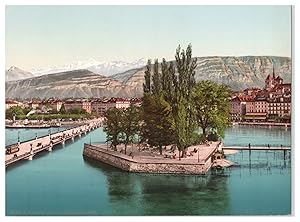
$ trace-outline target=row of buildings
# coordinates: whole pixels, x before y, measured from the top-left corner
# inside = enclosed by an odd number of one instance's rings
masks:
[[[255,88],[248,88],[242,91],[232,93],[231,102],[231,116],[233,121],[274,121],[277,119],[283,119],[290,120],[291,110],[291,83],[283,83],[283,79],[279,76],[275,77],[274,68],[272,75],[268,75],[265,80],[265,86],[263,89]]]
[[[105,98],[103,99],[67,99],[63,100],[57,99],[37,100],[33,100],[20,102],[10,99],[6,99],[6,109],[8,109],[15,106],[19,106],[23,108],[29,108],[34,110],[39,109],[47,112],[48,111],[53,110],[57,112],[61,110],[62,106],[64,106],[64,109],[67,111],[74,109],[82,109],[89,113],[94,113],[100,116],[104,116],[105,112],[109,109],[114,107],[117,108],[127,108],[131,105],[141,105],[141,99],[137,98],[128,99],[126,98]]]

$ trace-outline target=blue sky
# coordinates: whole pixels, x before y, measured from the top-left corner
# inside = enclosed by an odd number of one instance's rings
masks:
[[[27,70],[36,67],[60,65],[71,62],[91,58],[108,61],[119,60],[130,61],[141,58],[160,58],[173,59],[176,47],[180,44],[185,48],[189,42],[193,47],[193,56],[225,56],[263,55],[286,56],[290,57],[291,51],[291,14],[290,6],[6,6],[6,13],[5,20],[6,67],[14,65]]]

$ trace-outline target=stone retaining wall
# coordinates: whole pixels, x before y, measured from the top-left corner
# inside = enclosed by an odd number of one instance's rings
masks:
[[[204,163],[185,163],[175,162],[169,163],[165,162],[151,162],[151,160],[143,161],[138,160],[120,156],[113,153],[113,152],[88,144],[84,144],[83,155],[100,161],[104,163],[108,164],[128,172],[150,173],[171,174],[204,174],[210,169],[211,165],[211,160],[209,159]]]

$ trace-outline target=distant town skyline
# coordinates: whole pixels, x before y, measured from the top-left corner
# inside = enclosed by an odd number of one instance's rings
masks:
[[[184,49],[190,42],[193,47],[193,56],[242,56],[253,55],[262,56],[266,55],[291,57],[291,6],[6,6],[5,24],[6,54],[6,67],[15,66],[27,70],[37,67],[59,66],[73,62],[93,58],[100,61],[131,61],[143,58],[160,59],[164,56],[167,60],[174,59],[175,48],[180,44]]]

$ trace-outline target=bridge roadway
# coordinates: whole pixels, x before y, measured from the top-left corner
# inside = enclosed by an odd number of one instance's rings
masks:
[[[59,132],[55,133],[42,137],[37,138],[17,144],[10,145],[6,147],[6,149],[9,147],[18,147],[19,151],[15,153],[5,155],[5,165],[6,167],[11,164],[24,159],[32,160],[33,156],[38,153],[44,150],[52,151],[53,147],[58,144],[64,144],[66,140],[73,139],[77,136],[81,137],[83,133],[85,134],[101,126],[102,122],[98,119],[96,120],[92,120],[87,123],[83,125],[72,128]]]
[[[270,146],[271,147],[265,146],[250,146],[250,148],[247,146],[225,146],[221,148],[224,150],[239,150],[243,151],[241,150],[254,151],[268,151],[266,150],[275,151],[291,151],[291,148],[289,147],[280,147],[282,146],[278,147]]]

